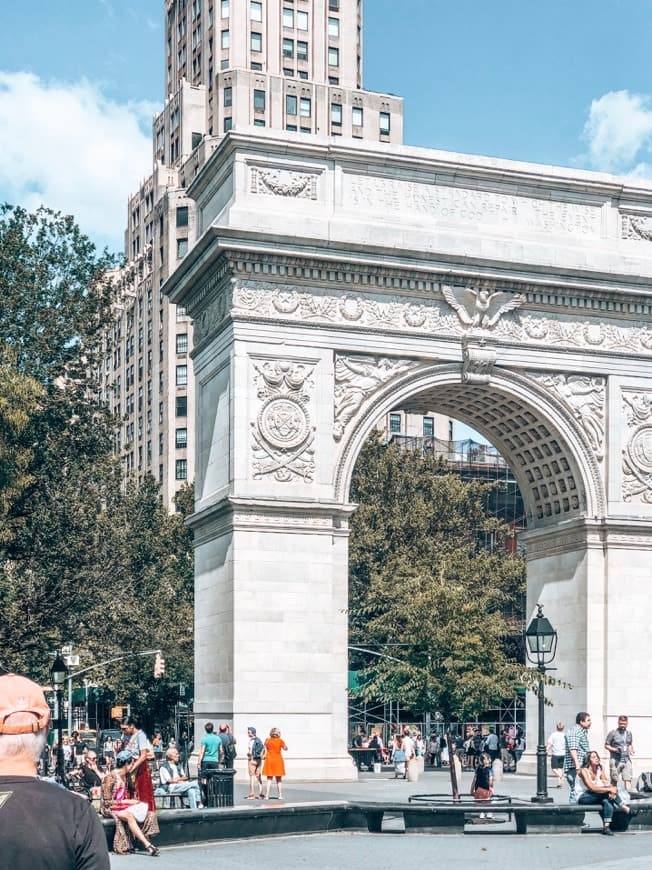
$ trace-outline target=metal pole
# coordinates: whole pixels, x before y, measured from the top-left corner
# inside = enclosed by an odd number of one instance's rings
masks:
[[[59,782],[63,783],[65,778],[64,761],[64,755],[62,739],[63,739],[62,730],[63,702],[63,694],[61,688],[57,687],[55,692],[57,712],[57,729],[58,741],[56,759],[56,775]]]
[[[539,664],[538,699],[538,742],[536,756],[537,754],[537,792],[536,797],[532,798],[532,802],[539,803],[553,803],[552,798],[548,797],[547,786],[547,775],[546,770],[547,758],[545,742],[544,718],[545,712],[544,683],[545,667]]]
[[[68,737],[72,734],[73,727],[72,722],[72,676],[69,676],[68,679],[67,689],[68,699]],[[63,710],[62,713],[63,716]]]

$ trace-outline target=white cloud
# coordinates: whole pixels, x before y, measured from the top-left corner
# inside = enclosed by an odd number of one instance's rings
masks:
[[[583,130],[583,138],[588,142],[589,150],[586,160],[593,169],[649,177],[650,167],[643,158],[652,156],[652,105],[649,97],[630,93],[626,89],[607,93],[592,102],[588,119]]]
[[[118,251],[122,248],[122,235],[127,218],[126,205],[127,197],[151,170],[151,117],[157,107],[149,103],[119,104],[107,98],[96,85],[86,81],[70,84],[43,81],[30,72],[0,72],[0,200],[32,209],[43,204],[74,216],[84,232],[101,244],[108,244]]]

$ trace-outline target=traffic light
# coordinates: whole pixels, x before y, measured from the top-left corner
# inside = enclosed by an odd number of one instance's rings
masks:
[[[165,660],[161,653],[157,651],[154,666],[154,678],[161,678],[165,673]]]

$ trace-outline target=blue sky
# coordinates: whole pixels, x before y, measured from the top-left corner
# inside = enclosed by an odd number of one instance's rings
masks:
[[[405,144],[607,171],[652,175],[652,69],[649,47],[652,24],[652,2],[646,0],[405,0],[365,0],[365,86],[370,89],[401,94],[405,99]],[[27,3],[4,3],[0,36],[0,198],[34,207],[40,201],[76,215],[83,228],[99,242],[119,249],[127,195],[150,170],[150,118],[163,102],[163,0],[33,0]]]

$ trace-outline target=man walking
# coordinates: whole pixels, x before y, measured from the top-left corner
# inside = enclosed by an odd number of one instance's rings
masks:
[[[13,674],[0,676],[0,865],[14,870],[34,870],[41,867],[50,870],[109,870],[110,865],[106,839],[99,817],[89,802],[58,786],[37,780],[37,764],[47,741],[50,713],[41,688],[29,679]]]
[[[618,727],[607,734],[605,746],[610,755],[610,777],[612,786],[617,786],[619,776],[622,777],[624,788],[630,792],[633,775],[631,757],[634,753],[631,731],[628,730],[628,717],[622,714],[618,719]]]
[[[590,751],[588,736],[588,730],[591,725],[591,715],[586,712],[579,712],[576,717],[576,724],[565,731],[565,753],[563,770],[570,788],[569,803],[577,803],[577,794],[575,789],[577,772],[582,766],[585,755]]]

